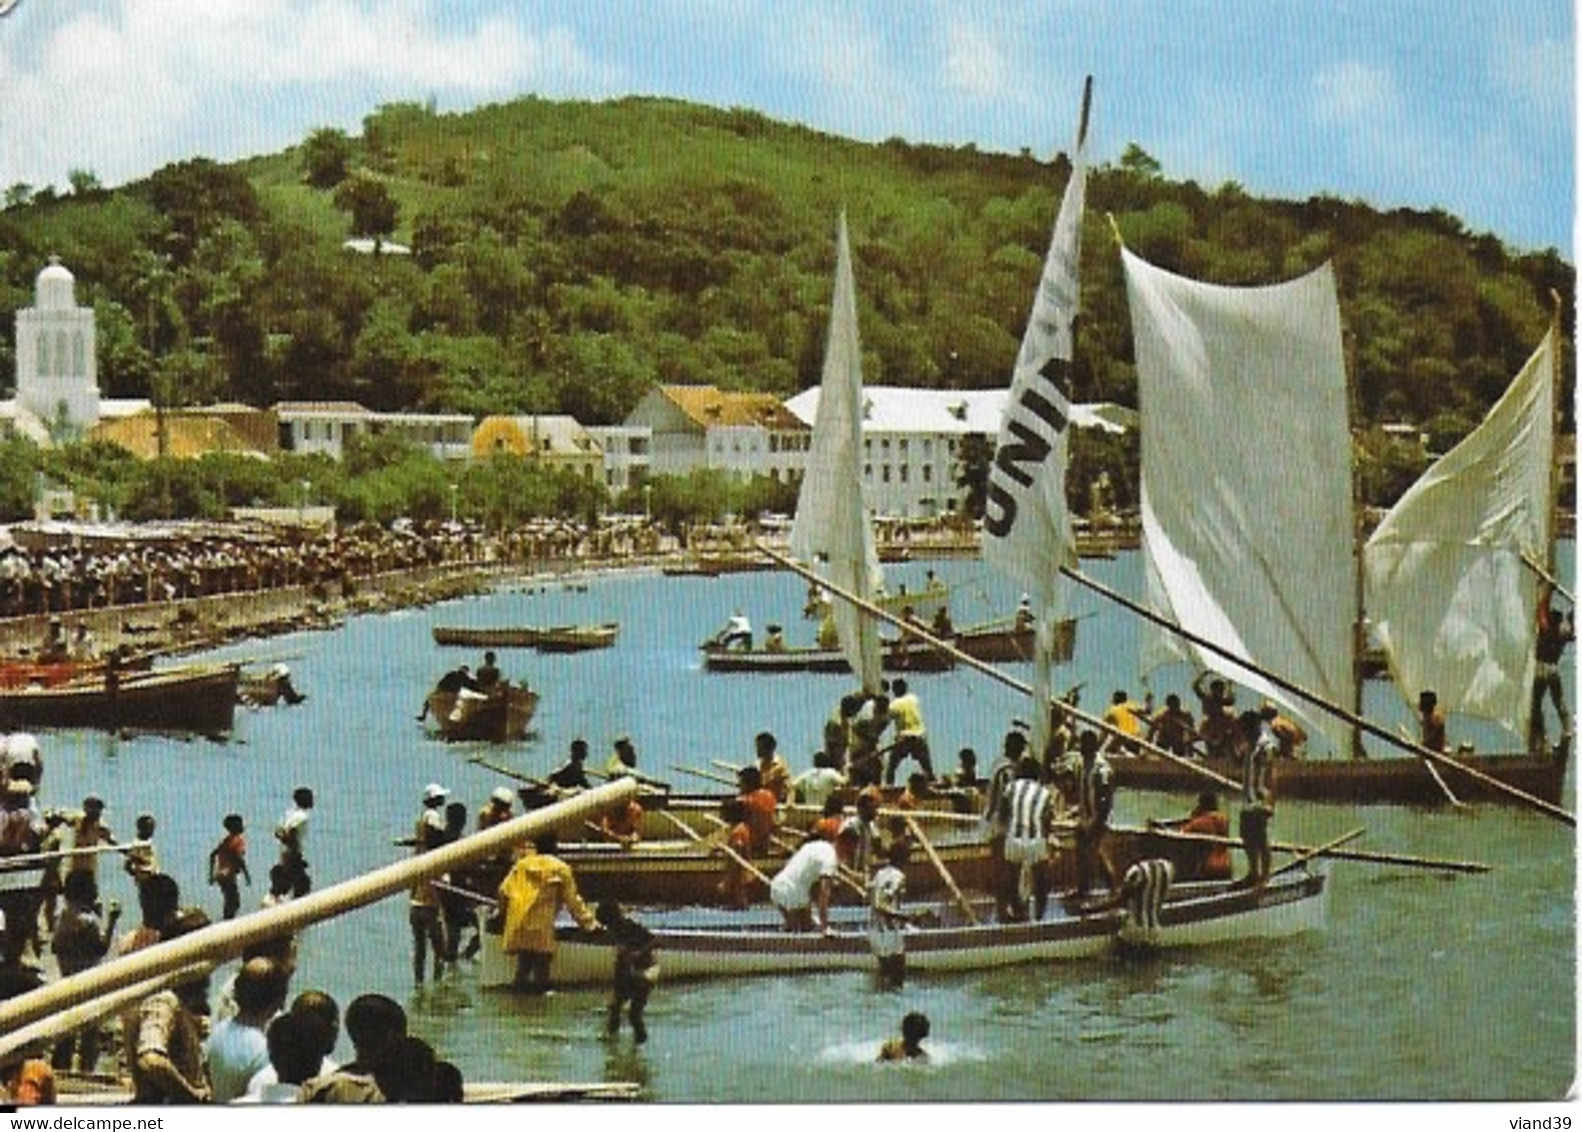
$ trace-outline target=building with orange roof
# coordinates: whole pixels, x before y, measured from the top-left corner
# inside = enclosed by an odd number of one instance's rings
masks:
[[[714,386],[658,385],[643,397],[624,423],[629,428],[647,428],[652,436],[649,469],[655,475],[682,474],[699,469],[717,469],[742,478],[760,474],[784,482],[798,482],[802,476],[812,431],[773,394],[724,391]]]

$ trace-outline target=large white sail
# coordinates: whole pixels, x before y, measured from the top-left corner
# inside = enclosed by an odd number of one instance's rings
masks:
[[[1192,632],[1328,701],[1349,706],[1354,694],[1353,629],[1357,599],[1347,395],[1340,318],[1333,274],[1328,264],[1304,277],[1270,287],[1236,288],[1205,284],[1168,273],[1123,250],[1138,367],[1142,430],[1141,496],[1147,596],[1152,609]],[[1276,687],[1252,671],[1157,628],[1144,637],[1143,670],[1181,659],[1215,671],[1280,704],[1337,755],[1350,751],[1346,724]]]
[[[863,499],[861,477],[863,394],[855,289],[844,211],[839,220],[837,262],[830,322],[819,397],[808,458],[790,536],[790,551],[836,586],[871,601],[883,584],[873,533]],[[877,692],[881,678],[881,653],[875,621],[847,601],[834,601],[833,614],[843,653],[865,689]]]
[[[1479,427],[1430,467],[1385,516],[1363,549],[1366,607],[1401,696],[1413,705],[1422,689],[1436,691],[1441,708],[1493,721],[1526,739],[1534,671],[1536,577],[1521,558],[1546,565],[1552,497],[1554,331],[1550,332]]]
[[[1059,569],[1077,566],[1077,554],[1065,496],[1072,411],[1069,373],[1074,354],[1075,321],[1080,309],[1079,268],[1086,179],[1085,140],[1091,94],[1091,77],[1085,85],[1072,169],[1056,219],[1046,259],[1015,365],[986,490],[983,545],[983,559],[1015,580],[1030,594],[1038,627],[1035,649],[1034,698],[1040,706],[1050,700],[1054,626],[1064,615]],[[1034,749],[1041,752],[1048,740],[1048,712],[1035,711]]]

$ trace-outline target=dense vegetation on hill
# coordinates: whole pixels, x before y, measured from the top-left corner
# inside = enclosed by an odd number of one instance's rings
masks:
[[[167,166],[141,182],[106,191],[91,173],[73,174],[70,193],[11,185],[0,218],[0,311],[29,305],[35,273],[55,253],[76,273],[80,300],[98,308],[101,387],[111,396],[151,395],[168,403],[349,398],[378,409],[568,412],[588,423],[618,422],[656,380],[792,393],[817,382],[832,269],[835,215],[844,207],[853,239],[867,382],[944,387],[997,387],[1007,382],[1070,163],[908,143],[862,144],[740,111],[652,99],[573,104],[529,98],[451,116],[414,104],[385,105],[367,118],[360,138],[320,129],[291,151],[225,166],[199,158]],[[1333,259],[1340,283],[1361,424],[1416,422],[1443,448],[1480,418],[1543,335],[1558,292],[1569,324],[1575,272],[1556,250],[1518,254],[1442,212],[1389,211],[1324,196],[1300,202],[1253,198],[1239,187],[1174,182],[1136,145],[1090,173],[1076,397],[1136,403],[1128,313],[1106,213],[1138,254],[1174,271],[1223,283],[1271,283]],[[353,234],[406,244],[412,255],[356,254],[341,246]],[[0,374],[13,373],[14,326],[0,324]],[[1125,453],[1102,447],[1084,459],[1120,463]],[[1392,495],[1387,473],[1369,495]]]

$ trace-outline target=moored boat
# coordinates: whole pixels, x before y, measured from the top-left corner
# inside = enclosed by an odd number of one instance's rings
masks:
[[[426,716],[434,720],[443,738],[449,741],[509,742],[524,739],[539,699],[538,693],[524,686],[502,683],[486,693],[466,690],[455,692],[436,689],[427,696]]]
[[[952,642],[961,652],[975,659],[994,663],[1032,661],[1035,655],[1036,632],[1032,624],[1018,624],[1012,619],[964,629],[956,634]],[[1069,663],[1074,655],[1077,621],[1071,617],[1056,622],[1051,660],[1056,663]]]
[[[539,630],[535,645],[540,652],[569,652],[584,651],[609,647],[615,643],[620,625],[614,621],[595,625],[573,625],[549,627]]]
[[[1445,790],[1421,760],[1405,756],[1346,759],[1295,759],[1278,761],[1274,772],[1278,797],[1327,802],[1436,805],[1445,803]],[[1561,804],[1569,754],[1569,739],[1543,755],[1521,753],[1453,756],[1455,761],[1552,804]],[[1175,762],[1147,755],[1109,757],[1117,787],[1187,793],[1201,789],[1206,779]],[[1460,800],[1504,801],[1506,796],[1469,775],[1459,774],[1447,763],[1440,766],[1440,776]],[[1240,768],[1206,763],[1212,768],[1239,778]]]
[[[619,630],[618,622],[584,625],[476,627],[456,627],[436,626],[430,631],[435,643],[444,646],[459,646],[479,648],[533,648],[548,652],[568,652],[608,647],[614,644]]]
[[[850,664],[842,650],[813,647],[760,648],[745,650],[706,644],[702,646],[704,670],[712,672],[762,673],[811,672],[851,672]],[[892,671],[929,672],[949,671],[955,664],[954,658],[922,642],[908,639],[884,642],[881,649],[883,668]]]
[[[86,728],[206,734],[224,734],[233,728],[240,670],[236,664],[196,664],[150,671],[99,676],[51,687],[33,686],[16,689],[0,689],[0,722],[12,729]]]
[[[927,974],[982,970],[1009,965],[1095,957],[1122,943],[1160,949],[1233,943],[1255,938],[1282,938],[1323,927],[1327,916],[1327,876],[1321,871],[1294,870],[1276,875],[1264,888],[1194,883],[1175,886],[1157,913],[1157,927],[1141,934],[1123,910],[1052,904],[1044,919],[1023,924],[965,923],[952,907],[942,909],[937,926],[916,926],[906,932],[907,972]],[[736,914],[690,910],[636,915],[656,937],[658,962],[665,980],[872,970],[876,966],[861,918],[837,918],[830,934],[786,932],[773,911]],[[595,985],[609,982],[612,960],[611,947],[601,934],[563,925],[558,930],[553,979],[560,985]],[[513,971],[495,936],[487,937],[481,979],[484,986],[508,985]]]

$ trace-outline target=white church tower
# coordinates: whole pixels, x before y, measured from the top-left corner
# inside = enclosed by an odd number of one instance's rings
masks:
[[[16,405],[53,432],[59,432],[62,424],[71,435],[81,435],[98,423],[101,415],[100,392],[97,385],[94,310],[76,305],[73,276],[54,256],[36,279],[35,307],[18,310],[16,317]]]

